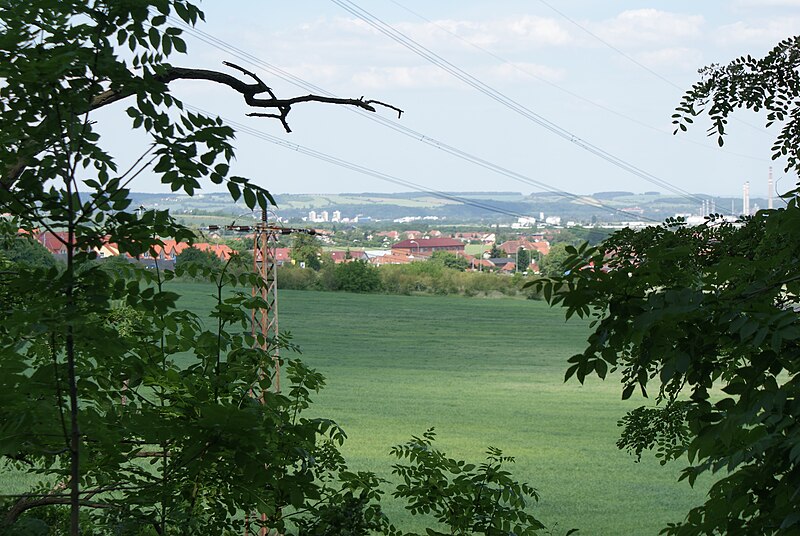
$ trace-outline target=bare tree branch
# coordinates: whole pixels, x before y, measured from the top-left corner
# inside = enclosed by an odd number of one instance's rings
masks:
[[[242,95],[246,104],[255,108],[276,109],[278,113],[253,112],[245,115],[256,117],[265,117],[279,120],[287,133],[292,132],[286,119],[293,105],[301,103],[314,102],[352,106],[372,112],[376,111],[375,105],[395,110],[400,118],[404,110],[389,104],[375,100],[365,100],[363,96],[359,98],[339,98],[312,94],[284,99],[278,99],[273,90],[262,81],[256,74],[230,62],[223,62],[227,66],[236,70],[253,79],[255,83],[247,83],[231,75],[218,71],[177,67],[171,66],[153,78],[167,85],[177,80],[205,80],[225,85]],[[35,154],[45,148],[36,147],[36,140],[30,139],[23,141],[17,162],[7,167],[0,178],[0,186],[7,190],[11,189],[30,161],[25,155]],[[110,89],[95,96],[89,104],[89,109],[82,113],[92,111],[129,97],[135,93],[132,88],[120,89]],[[265,93],[268,98],[258,98]]]
[[[44,506],[57,505],[70,505],[70,498],[62,496],[52,496],[33,499],[31,498],[19,500],[8,512],[4,520],[4,526],[12,526],[17,520],[21,514],[30,509]],[[116,505],[104,503],[93,502],[82,500],[78,502],[82,507],[97,508],[115,508]]]

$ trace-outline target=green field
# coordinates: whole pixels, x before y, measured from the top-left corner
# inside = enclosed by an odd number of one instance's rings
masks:
[[[495,446],[517,459],[510,468],[517,479],[537,487],[543,499],[531,512],[549,526],[557,523],[556,536],[571,528],[579,528],[584,535],[654,535],[669,522],[681,520],[689,508],[701,502],[705,492],[675,481],[682,464],[663,466],[645,456],[641,464],[615,447],[618,431],[616,423],[628,408],[641,404],[642,400],[620,401],[620,385],[614,380],[589,380],[584,387],[575,381],[563,382],[566,358],[580,350],[588,330],[581,322],[564,323],[562,314],[540,302],[516,299],[368,295],[296,291],[280,291],[280,328],[290,331],[305,353],[302,358],[328,376],[328,387],[316,397],[315,414],[336,419],[350,435],[344,450],[352,470],[370,470],[391,479],[389,448],[433,426],[438,432],[437,444],[451,456],[475,462],[481,460],[486,446]],[[212,305],[210,285],[180,283],[175,290],[184,293],[183,305],[203,314]],[[413,519],[388,497],[384,504],[392,520],[402,529],[424,531],[424,520]],[[6,471],[0,473],[0,491],[20,492],[28,478]]]
[[[477,462],[490,444],[517,458],[511,470],[519,480],[527,481],[539,490],[543,499],[533,511],[548,525],[558,522],[559,534],[574,526],[587,535],[654,535],[670,521],[680,521],[691,506],[701,503],[704,492],[676,482],[680,464],[663,467],[650,458],[638,463],[614,446],[619,432],[616,423],[626,409],[642,404],[641,400],[622,402],[617,381],[590,380],[582,387],[577,381],[563,382],[566,358],[581,350],[588,329],[580,322],[564,323],[562,312],[537,301],[448,297],[364,295],[297,291],[280,291],[280,328],[291,332],[303,351],[303,358],[328,376],[328,387],[318,395],[315,412],[338,421],[350,435],[345,451],[352,469],[372,471],[390,478],[389,448],[432,426],[437,429],[439,446],[455,457]],[[201,307],[200,294],[211,293],[198,285],[181,285],[188,295],[186,303]],[[411,521],[398,506],[387,508],[392,518],[404,524]]]

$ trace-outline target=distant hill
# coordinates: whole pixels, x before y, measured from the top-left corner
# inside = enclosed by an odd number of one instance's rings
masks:
[[[448,192],[437,195],[429,192],[310,194],[281,194],[274,196],[279,207],[273,211],[283,218],[298,221],[308,217],[310,211],[327,211],[330,220],[334,211],[340,212],[341,218],[377,221],[390,221],[402,218],[439,218],[451,223],[511,223],[524,216],[536,218],[556,216],[561,218],[563,223],[570,221],[582,223],[652,220],[661,221],[676,214],[701,214],[702,198],[712,201],[718,212],[730,212],[732,203],[741,212],[741,199],[695,194],[697,200],[665,195],[651,191],[639,194],[626,191],[606,191],[580,197],[571,197],[549,192],[526,194],[518,192]],[[150,208],[169,209],[174,215],[195,223],[213,215],[215,223],[240,218],[245,219],[252,218],[243,203],[233,203],[227,193],[205,193],[192,197],[176,194],[133,193],[134,206]],[[751,199],[752,208],[766,206],[766,199]]]

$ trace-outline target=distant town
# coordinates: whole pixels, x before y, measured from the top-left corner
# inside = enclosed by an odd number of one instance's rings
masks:
[[[284,195],[276,196],[278,207],[268,213],[268,221],[275,226],[297,226],[313,232],[322,253],[335,264],[361,260],[377,266],[425,261],[437,254],[450,254],[462,259],[464,270],[509,273],[539,273],[542,262],[556,244],[598,243],[616,229],[657,224],[668,218],[680,217],[689,225],[702,224],[712,213],[731,220],[774,205],[774,187],[770,178],[766,198],[750,198],[750,184],[745,183],[741,199],[697,194],[697,200],[662,195],[657,192],[601,192],[577,198],[567,198],[546,194],[523,195],[517,192],[448,193],[445,198],[423,193]],[[154,209],[167,210],[181,222],[198,232],[192,247],[226,262],[233,254],[252,250],[252,227],[259,215],[231,202],[226,193],[191,196],[168,194],[132,194],[141,210]],[[123,257],[149,265],[157,263],[169,268],[191,244],[165,239],[163,245],[135,259],[109,242],[94,251],[99,258]],[[45,231],[37,234],[35,239],[56,257],[63,254],[65,242],[58,232]],[[278,265],[304,265],[292,251],[292,239],[284,237],[277,245],[275,258]]]

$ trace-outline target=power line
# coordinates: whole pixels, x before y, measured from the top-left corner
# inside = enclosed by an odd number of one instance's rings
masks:
[[[518,218],[530,217],[524,214],[485,203],[461,197],[437,190],[385,173],[303,146],[272,135],[226,118],[222,118],[225,123],[235,127],[239,131],[298,153],[362,174],[376,178],[383,181],[410,188],[417,191],[426,192],[443,199],[454,201],[486,211]],[[208,115],[216,115],[197,107],[185,103],[185,107],[194,111]],[[656,220],[639,215],[635,215],[639,219],[645,219],[652,222],[658,222]],[[634,214],[615,209],[615,211],[630,215]],[[596,208],[609,208],[599,206]]]
[[[543,182],[511,170],[440,141],[382,116],[368,113],[358,109],[348,108],[348,110],[359,114],[390,129],[464,160],[527,185],[534,186],[550,193],[571,199],[577,203],[601,208],[609,212],[640,219],[641,216],[605,204],[596,200],[588,201],[582,196],[563,190],[555,188]],[[173,20],[191,35],[203,42],[233,55],[255,66],[266,70],[276,76],[302,89],[333,97],[333,93],[300,78],[210,34],[185,24],[178,20]]]
[[[239,131],[298,153],[353,171],[398,185],[408,187],[414,190],[425,192],[441,198],[461,203],[490,212],[520,218],[526,215],[477,201],[464,198],[426,187],[404,179],[365,167],[337,157],[294,143],[253,128],[246,125],[226,118],[222,118],[225,123],[235,127]],[[186,108],[207,115],[215,115],[210,112],[189,104],[184,103]]]
[[[685,89],[637,60],[633,57],[611,44],[544,0],[539,0],[539,2],[556,13],[575,26],[596,40],[617,53],[629,61],[672,87],[682,91]],[[737,117],[732,117],[733,120],[745,125],[763,134],[769,135],[768,132]]]
[[[576,99],[647,129],[666,135],[671,139],[699,146],[717,152],[722,152],[743,158],[765,162],[770,160],[764,158],[731,151],[717,146],[699,142],[695,140],[682,137],[677,137],[670,131],[655,127],[619,111],[592,100],[538,75],[499,55],[469,40],[402,4],[395,0],[388,0],[393,4],[442,31],[499,61],[532,78]],[[680,88],[668,80],[663,79],[674,86]],[[658,73],[651,71],[654,75],[661,77]],[[621,54],[625,55],[624,52],[615,49]],[[578,23],[568,19],[576,25]],[[630,59],[638,64],[632,57]]]
[[[335,4],[393,40],[447,72],[453,76],[499,103],[560,137],[628,172],[656,185],[694,202],[701,203],[702,199],[650,173],[645,171],[585,140],[528,108],[461,69],[425,47],[349,0],[330,0]]]

